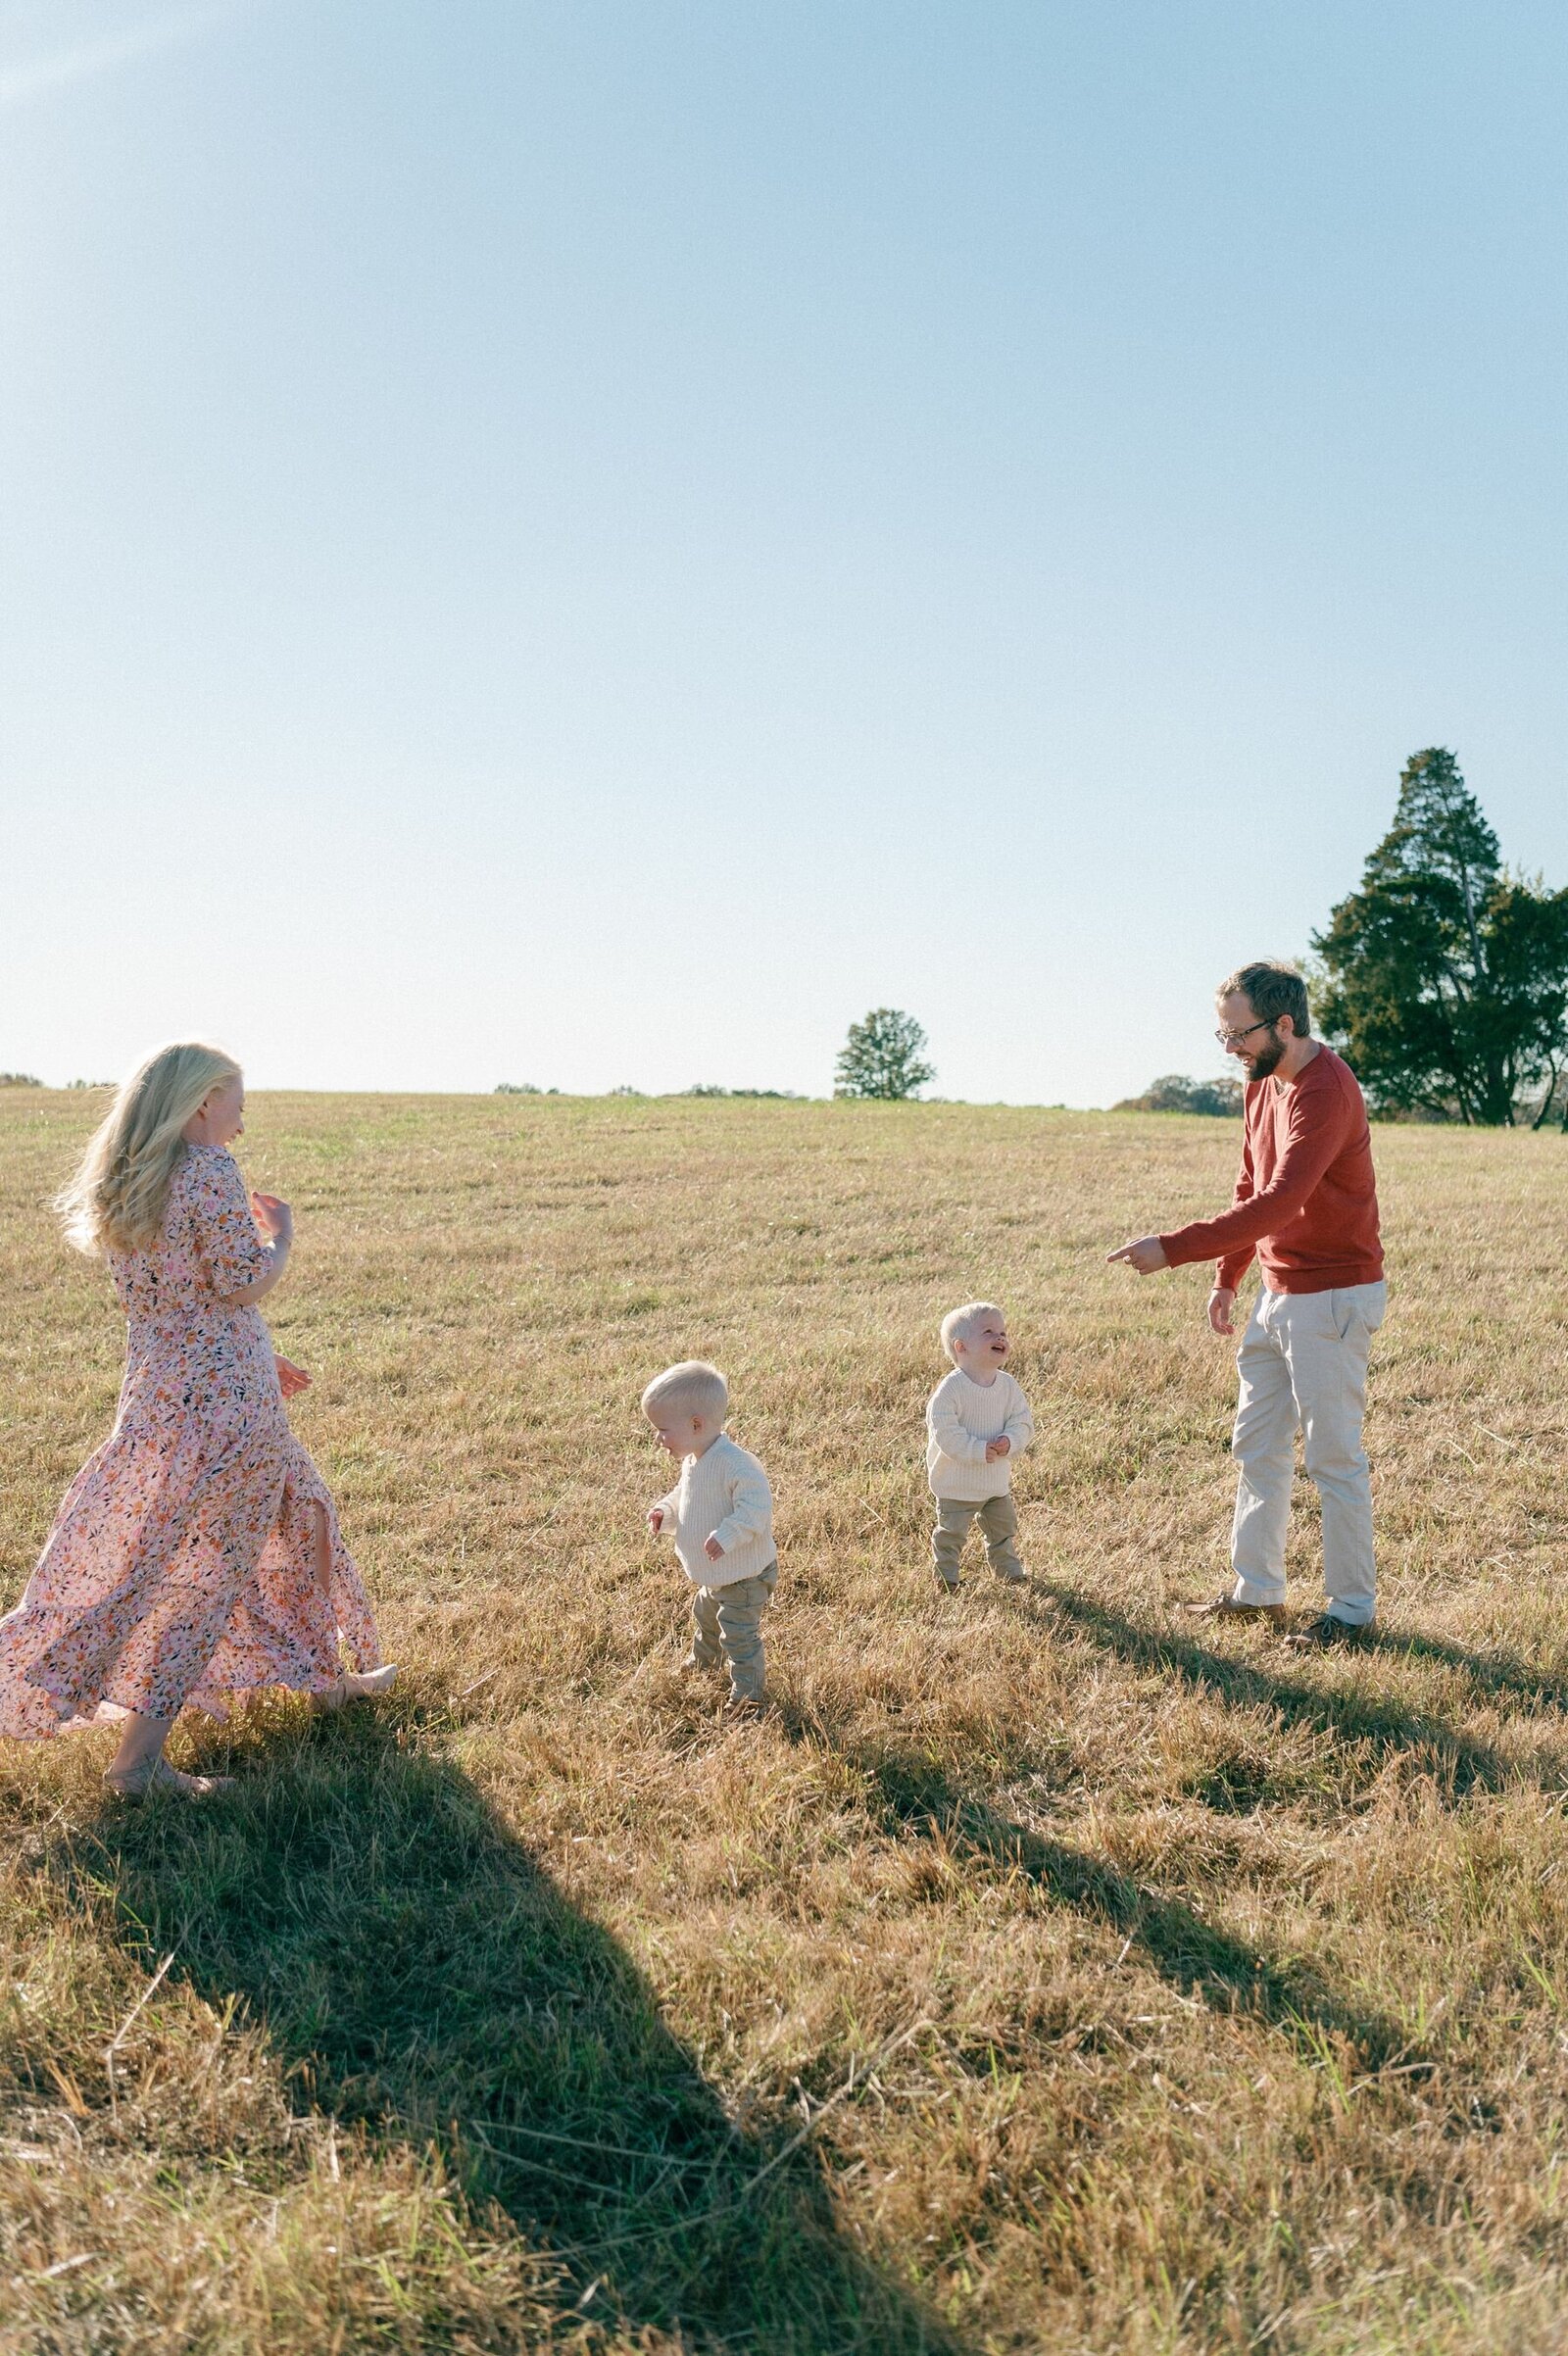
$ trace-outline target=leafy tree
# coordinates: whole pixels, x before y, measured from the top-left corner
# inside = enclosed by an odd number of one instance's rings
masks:
[[[1237,1116],[1242,1109],[1243,1085],[1237,1078],[1223,1077],[1202,1081],[1175,1074],[1155,1079],[1142,1096],[1122,1101],[1111,1108],[1118,1111],[1179,1112],[1217,1116]]]
[[[1385,1109],[1429,1109],[1474,1123],[1512,1124],[1527,1093],[1542,1090],[1539,1119],[1544,1117],[1568,1054],[1568,891],[1546,892],[1542,882],[1504,871],[1496,838],[1447,749],[1431,748],[1411,756],[1402,774],[1394,824],[1366,861],[1360,888],[1333,908],[1327,930],[1313,937],[1325,985],[1317,1008],[1323,1031],[1343,1046],[1375,1105]]]
[[[883,1100],[905,1100],[936,1076],[933,1066],[923,1059],[927,1041],[922,1027],[909,1015],[884,1006],[871,1011],[859,1022],[852,1023],[846,1045],[837,1058],[834,1096]]]

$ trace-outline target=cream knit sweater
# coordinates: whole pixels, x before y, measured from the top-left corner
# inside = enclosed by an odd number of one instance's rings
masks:
[[[936,1497],[967,1501],[980,1501],[1009,1493],[1011,1465],[1034,1439],[1034,1423],[1021,1387],[1007,1371],[999,1371],[992,1385],[982,1386],[956,1367],[936,1389],[927,1404],[927,1465],[931,1491]],[[985,1454],[987,1442],[1004,1436],[1010,1441],[1009,1452],[988,1463]]]
[[[672,1536],[681,1564],[694,1585],[714,1589],[759,1575],[776,1560],[771,1526],[771,1496],[766,1476],[759,1460],[722,1434],[698,1456],[685,1457],[677,1487],[657,1502],[661,1536]],[[704,1543],[711,1534],[725,1550],[717,1562],[708,1558]]]

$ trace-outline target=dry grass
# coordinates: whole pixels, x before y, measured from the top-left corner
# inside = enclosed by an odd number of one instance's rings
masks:
[[[274,1329],[318,1382],[295,1415],[332,1479],[408,1684],[382,1715],[313,1726],[290,1704],[179,1744],[240,1782],[207,1810],[104,1808],[99,1740],[0,1753],[7,1990],[0,2046],[0,2346],[24,2351],[690,2350],[1355,2351],[1540,2350],[1563,2346],[1568,1938],[1562,1795],[1568,1764],[1562,1140],[1402,1129],[1379,1136],[1394,1301],[1373,1372],[1386,1635],[1370,1654],[1298,1662],[1261,1633],[1181,1634],[1168,1605],[1217,1581],[1229,1509],[1230,1356],[1201,1331],[1198,1273],[1142,1283],[1100,1264],[1106,1244],[1223,1198],[1235,1138],[1217,1122],[936,1107],[268,1098],[252,1106],[249,1167],[295,1200],[303,1237]],[[62,1487],[110,1421],[121,1340],[101,1277],[62,1254],[41,1208],[93,1110],[82,1100],[16,1090],[0,1097],[6,1295],[0,1601],[19,1593]],[[680,1674],[682,1585],[640,1524],[662,1480],[635,1409],[648,1372],[699,1350],[731,1373],[737,1434],[769,1464],[779,1501],[782,1577],[771,1632],[775,1715],[732,1729]],[[920,1425],[942,1308],[978,1292],[1008,1305],[1043,1435],[1018,1483],[1034,1587],[939,1597],[927,1581]],[[1314,1515],[1301,1506],[1298,1601],[1313,1601]]]

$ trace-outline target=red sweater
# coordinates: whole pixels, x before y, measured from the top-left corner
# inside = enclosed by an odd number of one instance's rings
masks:
[[[1159,1238],[1172,1266],[1218,1255],[1217,1286],[1235,1289],[1256,1250],[1264,1285],[1271,1293],[1312,1293],[1379,1281],[1384,1272],[1369,1128],[1361,1091],[1347,1063],[1324,1046],[1293,1082],[1280,1083],[1273,1076],[1249,1083],[1245,1091],[1244,1153],[1231,1211],[1213,1220],[1193,1223]]]

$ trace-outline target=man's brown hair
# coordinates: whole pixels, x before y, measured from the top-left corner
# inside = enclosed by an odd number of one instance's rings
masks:
[[[1215,997],[1220,1000],[1234,994],[1246,995],[1259,1020],[1274,1024],[1284,1015],[1292,1016],[1296,1037],[1310,1037],[1310,1022],[1305,984],[1298,970],[1282,960],[1264,959],[1245,964],[1221,983]]]

